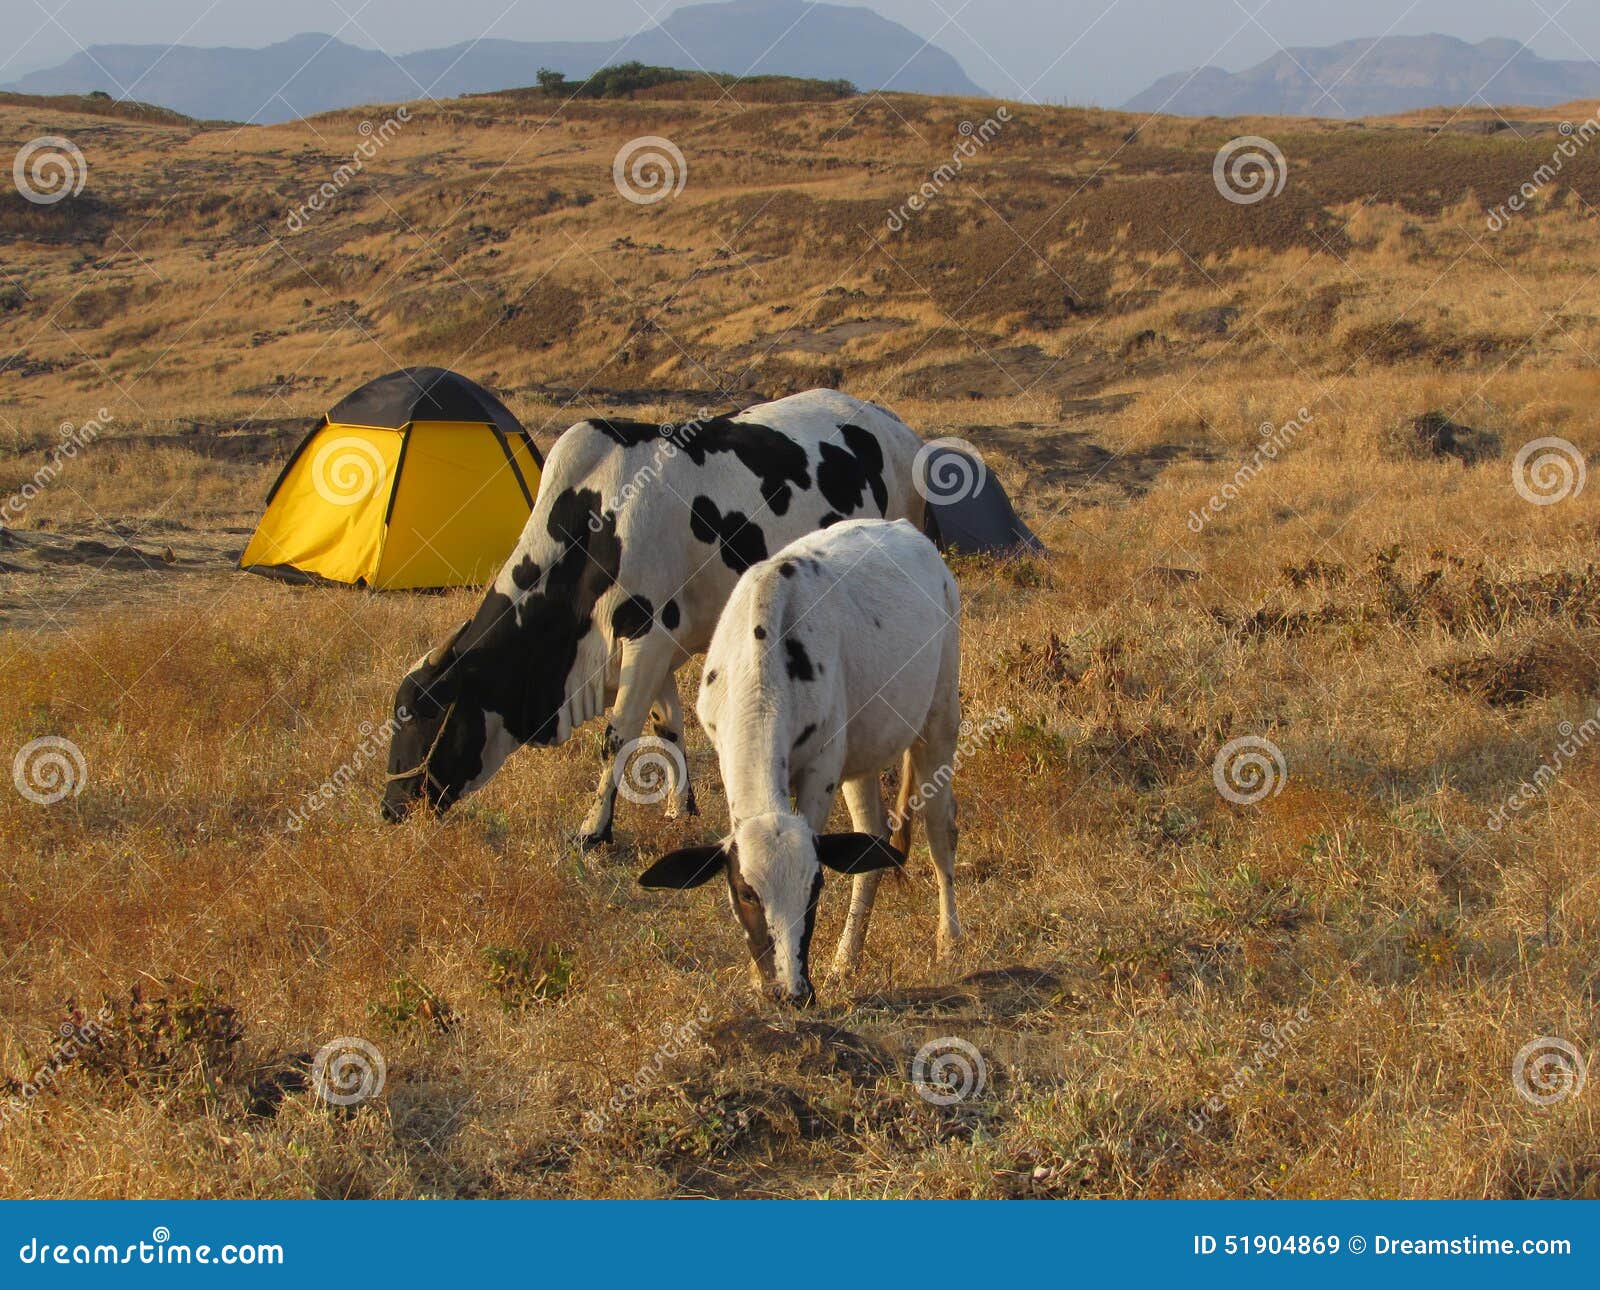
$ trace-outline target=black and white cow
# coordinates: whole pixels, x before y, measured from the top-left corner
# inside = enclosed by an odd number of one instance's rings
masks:
[[[814,390],[738,412],[667,426],[620,420],[581,421],[559,437],[546,462],[536,504],[517,546],[472,619],[407,673],[396,694],[397,732],[391,740],[384,815],[396,821],[420,798],[440,812],[487,781],[518,746],[564,744],[582,724],[611,708],[603,770],[581,837],[586,847],[610,841],[618,779],[612,763],[652,717],[654,734],[681,747],[682,719],[674,672],[706,645],[740,574],[798,536],[855,516],[922,519],[923,503],[912,482],[920,436],[883,408],[830,390]],[[680,756],[672,769],[669,813],[694,810],[692,790]]]
[[[956,831],[951,783],[959,734],[959,598],[955,583],[934,545],[910,523],[861,520],[803,537],[744,575],[730,600],[709,647],[696,711],[717,752],[730,807],[730,834],[716,844],[673,851],[638,879],[647,888],[688,888],[725,872],[732,906],[746,933],[758,989],[782,1001],[804,1005],[814,998],[808,958],[824,867],[858,876],[833,968],[841,975],[857,967],[882,869],[904,863],[904,852],[889,843],[878,773],[905,754],[897,842],[906,845],[912,805],[925,822],[938,878],[941,953],[960,937],[953,883]],[[856,833],[824,833],[836,791],[842,786]]]

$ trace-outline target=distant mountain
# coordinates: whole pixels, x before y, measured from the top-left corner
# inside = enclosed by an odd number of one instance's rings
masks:
[[[1359,39],[1325,47],[1292,49],[1235,74],[1214,67],[1166,76],[1126,103],[1127,110],[1189,116],[1294,115],[1345,117],[1392,114],[1426,107],[1478,103],[1544,106],[1600,96],[1600,65],[1592,61],[1561,61],[1542,58],[1514,40],[1490,39],[1475,45],[1443,34]]]
[[[355,104],[450,96],[531,85],[542,66],[579,78],[607,65],[625,61],[745,75],[774,74],[848,80],[864,90],[883,89],[938,94],[984,95],[950,55],[869,9],[795,0],[731,0],[682,8],[636,36],[589,42],[526,42],[489,39],[395,56],[350,45],[323,34],[303,34],[261,49],[112,45],[93,46],[54,68],[33,72],[3,89],[36,94],[86,93],[96,89],[169,107],[194,117],[270,123]]]

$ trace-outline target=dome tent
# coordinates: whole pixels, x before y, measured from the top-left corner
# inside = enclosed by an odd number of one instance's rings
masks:
[[[264,514],[239,563],[247,571],[302,581],[320,580],[385,590],[481,585],[491,580],[515,545],[532,508],[543,461],[531,437],[499,399],[469,379],[436,367],[411,367],[369,381],[335,405],[300,444],[269,492]]]
[[[934,441],[925,446],[918,458],[919,486],[925,497],[924,533],[943,551],[952,554],[1004,554],[1043,553],[1044,545],[1016,513],[1002,485],[978,458],[949,442]]]

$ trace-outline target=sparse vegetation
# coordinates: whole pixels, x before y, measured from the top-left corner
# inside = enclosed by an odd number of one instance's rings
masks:
[[[330,206],[291,236],[282,221],[358,144],[361,113],[266,129],[213,130],[80,101],[0,106],[14,133],[78,136],[90,169],[82,196],[45,207],[0,195],[1,502],[31,481],[72,424],[108,413],[100,434],[0,529],[0,765],[42,734],[71,738],[85,760],[81,791],[42,806],[3,786],[0,1076],[20,1088],[55,1045],[64,1011],[108,1000],[114,1022],[0,1131],[0,1192],[10,1195],[1600,1196],[1595,1092],[1538,1108],[1513,1091],[1512,1055],[1543,1034],[1595,1051],[1600,878],[1583,842],[1600,826],[1600,604],[1600,487],[1534,506],[1512,484],[1517,450],[1547,435],[1600,454],[1600,318],[1592,301],[1600,148],[1579,155],[1528,213],[1491,235],[1484,214],[1548,157],[1560,113],[1529,113],[1490,137],[1478,112],[1365,123],[1182,121],[1027,106],[897,235],[885,223],[991,104],[907,97],[762,99],[760,86],[697,78],[569,101],[539,88],[423,105]],[[960,904],[970,938],[950,963],[935,962],[922,853],[904,890],[884,887],[860,979],[826,984],[810,1016],[767,1014],[745,990],[745,951],[715,892],[648,898],[632,880],[658,853],[720,832],[726,811],[705,739],[689,732],[700,819],[623,804],[612,851],[584,856],[560,829],[593,786],[593,741],[525,753],[443,823],[379,824],[379,766],[292,832],[285,816],[387,714],[398,675],[476,603],[474,595],[374,596],[252,579],[231,569],[268,487],[307,421],[377,371],[420,361],[454,366],[498,389],[543,442],[588,412],[672,419],[827,377],[937,435],[974,443],[1051,551],[1022,561],[961,559],[967,716],[1011,715],[961,766]],[[1210,178],[1217,146],[1242,133],[1271,135],[1290,161],[1284,194],[1247,208],[1220,200]],[[645,207],[617,196],[610,165],[626,140],[671,137],[690,167],[682,193]],[[375,1043],[388,1066],[381,1095],[347,1109],[317,1095],[313,1054],[343,1035]],[[923,1044],[952,1036],[978,1048],[984,1087],[947,1107],[920,1097],[910,1071]],[[1240,735],[1269,738],[1284,755],[1279,791],[1246,805],[1218,793],[1212,759]],[[1289,446],[1194,524],[1275,427],[1310,412]],[[845,885],[829,882],[817,943],[838,934]],[[1269,1025],[1283,1040],[1242,1084]]]

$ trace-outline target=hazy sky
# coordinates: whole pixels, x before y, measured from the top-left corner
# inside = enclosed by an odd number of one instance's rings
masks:
[[[1236,71],[1273,54],[1282,46],[1325,44],[1358,36],[1442,32],[1475,41],[1494,35],[1522,40],[1546,57],[1590,60],[1600,54],[1600,4],[1593,0],[1186,0],[873,0],[870,6],[954,54],[976,82],[1005,97],[1101,104],[1117,104],[1168,72],[1211,63]],[[608,38],[635,32],[682,5],[679,0],[419,0],[37,0],[0,0],[5,40],[0,45],[0,82],[63,60],[84,44],[137,43],[258,46],[304,31],[330,32],[353,44],[401,52],[460,43],[482,36],[523,40]]]

